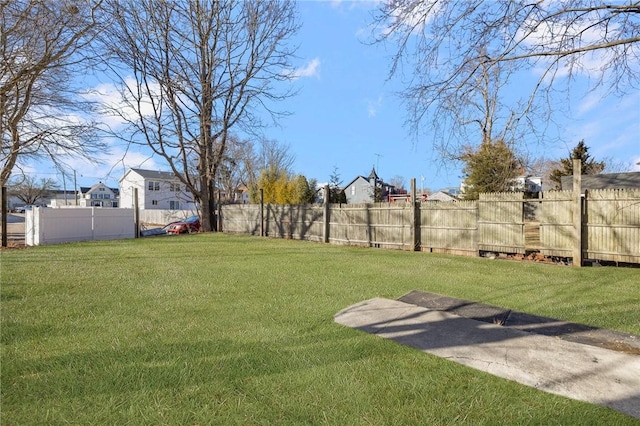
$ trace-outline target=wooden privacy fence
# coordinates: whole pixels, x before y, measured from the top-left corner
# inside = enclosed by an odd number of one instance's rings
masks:
[[[484,252],[517,253],[539,252],[543,255],[575,259],[577,255],[588,259],[634,263],[640,263],[640,190],[587,190],[583,196],[572,191],[553,191],[541,193],[538,199],[525,199],[523,193],[505,193],[481,194],[478,201],[403,203],[383,203],[348,205],[329,204],[308,206],[276,205],[225,205],[220,210],[222,231],[285,238],[301,239],[341,244],[477,256]]]
[[[588,191],[585,197],[584,218],[582,231],[584,244],[584,258],[633,263],[640,263],[640,189],[635,190],[608,190]]]

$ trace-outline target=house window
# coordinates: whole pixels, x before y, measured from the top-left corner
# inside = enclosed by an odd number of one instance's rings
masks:
[[[90,194],[90,198],[92,199],[96,199],[98,198],[98,194]]]
[[[101,191],[105,191],[105,188],[101,187],[97,190]]]
[[[152,203],[151,204],[155,206],[159,205],[158,204],[158,201],[156,200],[152,200]]]
[[[160,182],[158,181],[149,181],[148,184],[148,190],[151,191],[159,191],[160,189]]]
[[[179,210],[179,201],[169,201],[169,209],[172,210]]]
[[[180,189],[180,184],[176,183],[171,183],[170,186],[170,191],[173,192],[178,192],[182,189]]]
[[[351,187],[351,195],[355,195],[356,191],[356,187],[357,186],[353,185]]]

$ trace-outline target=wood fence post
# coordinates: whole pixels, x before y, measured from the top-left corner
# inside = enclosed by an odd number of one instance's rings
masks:
[[[420,204],[417,200],[416,178],[412,178],[410,182],[412,213],[411,215],[412,219],[411,228],[412,246],[411,251],[419,251],[421,243],[420,232]]]
[[[572,263],[574,267],[582,267],[582,222],[583,216],[582,208],[581,173],[581,159],[573,159],[573,208],[573,239],[574,241],[572,253]]]
[[[260,236],[263,237],[265,236],[264,221],[264,191],[261,187],[260,190]]]
[[[133,199],[134,215],[135,237],[135,238],[139,238],[140,236],[140,229],[139,214],[138,193],[138,188],[134,188],[133,191]]]
[[[7,189],[4,185],[1,188],[1,215],[2,213],[1,226],[2,235],[1,246],[6,248],[8,244],[7,231],[7,214],[8,210],[7,201]]]
[[[325,184],[323,190],[324,194],[323,211],[323,242],[328,244],[330,235],[330,227],[329,223],[330,219],[330,208],[329,210],[330,202],[330,189],[328,184]]]

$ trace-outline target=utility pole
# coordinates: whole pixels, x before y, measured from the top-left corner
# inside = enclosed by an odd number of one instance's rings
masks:
[[[63,170],[62,175],[63,184],[64,198],[64,205],[67,206],[67,191],[66,184],[65,173]]]

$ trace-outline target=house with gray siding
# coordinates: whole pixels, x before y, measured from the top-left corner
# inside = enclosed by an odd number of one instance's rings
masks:
[[[349,204],[370,203],[375,201],[375,193],[377,187],[380,190],[381,200],[385,202],[389,200],[388,195],[395,192],[395,187],[384,182],[378,176],[374,167],[368,177],[359,175],[348,184],[342,188],[346,196],[347,202]]]

